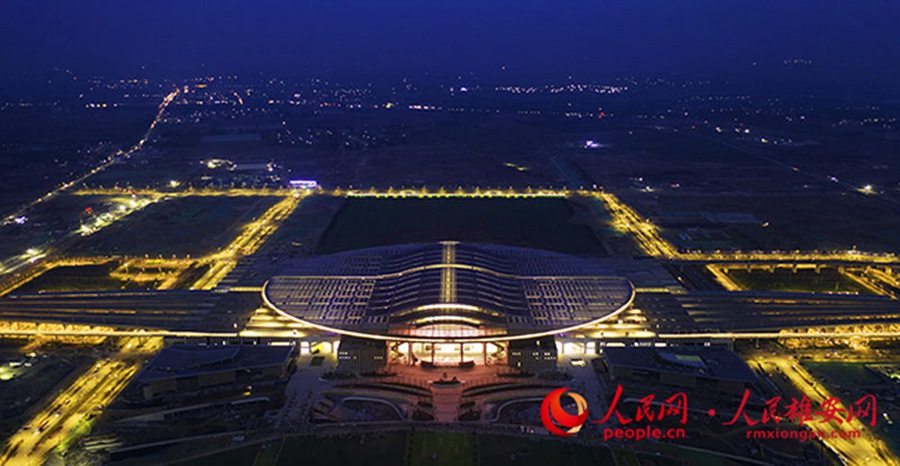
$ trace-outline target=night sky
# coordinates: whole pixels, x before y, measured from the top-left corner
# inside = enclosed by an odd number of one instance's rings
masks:
[[[818,0],[814,1],[691,1],[669,0],[621,1],[402,1],[392,0],[178,1],[6,0],[0,8],[0,65],[6,72],[28,73],[54,67],[70,68],[77,73],[130,73],[145,67],[145,72],[185,76],[204,70],[219,73],[271,72],[352,74],[366,76],[401,76],[405,73],[472,74],[551,78],[573,75],[595,77],[668,73],[698,74],[742,72],[756,62],[761,67],[780,65],[784,59],[800,58],[812,60],[819,70],[852,78],[894,76],[900,67],[900,2],[875,0],[857,1]]]

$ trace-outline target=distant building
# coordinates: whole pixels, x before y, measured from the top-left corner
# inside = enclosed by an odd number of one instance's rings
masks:
[[[128,389],[131,398],[146,401],[158,400],[172,396],[179,397],[207,392],[215,392],[242,389],[252,384],[280,381],[286,379],[289,373],[294,346],[249,346],[233,345],[211,346],[175,345],[164,349],[151,360]]]
[[[316,180],[290,180],[289,182],[291,187],[294,189],[302,189],[311,190],[318,189],[319,186]]]
[[[608,347],[603,350],[602,361],[612,380],[638,378],[667,385],[691,388],[702,386],[713,387],[719,392],[732,393],[742,393],[745,387],[755,384],[757,380],[753,372],[742,359],[730,350],[720,347],[703,347],[686,346],[665,348],[645,347]]]

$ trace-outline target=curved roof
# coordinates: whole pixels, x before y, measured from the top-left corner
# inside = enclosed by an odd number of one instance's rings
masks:
[[[419,341],[480,341],[529,338],[560,333],[608,319],[629,307],[635,291],[625,278],[615,276],[602,266],[581,258],[539,250],[502,246],[443,242],[439,243],[368,248],[298,261],[290,265],[283,275],[271,278],[263,288],[263,298],[267,305],[281,314],[324,330],[366,338]]]

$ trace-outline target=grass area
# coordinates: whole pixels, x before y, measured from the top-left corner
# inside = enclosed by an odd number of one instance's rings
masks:
[[[228,466],[292,466],[300,464],[394,466],[403,465],[403,454],[408,433],[401,431],[395,432],[357,435],[292,437],[215,453],[179,463],[176,466],[198,466],[205,465]]]
[[[90,253],[107,254],[181,256],[189,255],[198,256],[213,252],[226,245],[236,237],[244,224],[257,217],[280,199],[273,197],[180,197],[158,202],[87,238],[83,247]]]
[[[454,466],[499,465],[540,466],[629,465],[649,464],[664,465],[694,464],[727,465],[735,463],[714,454],[679,448],[676,444],[659,444],[661,456],[639,453],[626,448],[611,449],[605,445],[589,445],[574,444],[551,437],[527,437],[496,434],[477,434],[469,432],[447,432],[414,430],[407,431],[329,436],[289,437],[281,441],[268,442],[264,448],[257,444],[178,463],[178,466],[196,466],[210,464],[225,466],[248,466],[267,465],[290,466],[301,464],[388,466]]]
[[[55,448],[55,451],[62,453],[66,452],[70,445],[74,442],[89,434],[91,432],[96,421],[95,419],[90,420],[82,419],[63,441]]]
[[[569,222],[576,213],[571,204],[563,199],[550,198],[528,199],[486,198],[390,199],[350,198],[334,219],[320,241],[317,252],[324,254],[347,250],[385,245],[453,240],[469,242],[502,244],[550,250],[572,254],[605,255],[605,250],[589,227]]]
[[[280,441],[276,441],[262,445],[258,452],[252,466],[273,466],[277,464],[279,458],[284,445],[285,440],[283,439]]]
[[[753,269],[749,270],[745,269],[732,269],[727,272],[728,277],[744,289],[759,291],[799,292],[836,292],[869,294],[870,292],[853,280],[840,273],[836,268],[822,268],[818,273],[813,269],[799,269],[795,272],[791,269],[778,268],[773,271],[761,269]]]
[[[478,466],[478,443],[474,433],[413,431],[409,436],[407,449],[406,464],[410,466]]]
[[[276,465],[281,466],[292,466],[300,464],[388,466],[397,466],[403,464],[403,455],[406,439],[406,432],[395,432],[372,434],[323,437],[294,437],[286,439]]]
[[[483,435],[479,439],[481,465],[510,464],[525,466],[548,466],[615,465],[612,452],[605,445],[589,446],[573,444],[552,438],[540,439],[495,435]]]
[[[20,293],[45,292],[62,292],[100,290],[140,289],[148,289],[148,284],[125,282],[118,279],[110,277],[110,272],[119,265],[115,261],[106,264],[94,265],[57,267],[49,270],[14,290]]]

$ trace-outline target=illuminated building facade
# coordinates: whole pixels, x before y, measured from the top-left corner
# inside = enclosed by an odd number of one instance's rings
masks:
[[[526,354],[548,361],[547,346],[550,340],[553,361],[557,355],[551,337],[613,319],[630,307],[634,297],[634,287],[624,278],[616,276],[600,265],[585,259],[546,251],[506,246],[467,244],[447,241],[441,243],[391,246],[357,250],[298,261],[267,282],[263,289],[264,303],[276,312],[320,330],[356,339],[381,341],[387,350],[387,360],[411,364],[439,364],[512,363],[510,341],[520,350],[515,363],[519,368],[532,367],[532,362],[520,360]],[[344,349],[342,361],[353,361],[352,367],[369,368],[376,363]],[[368,354],[384,354],[351,339]],[[526,349],[539,343],[544,346],[537,353]]]

